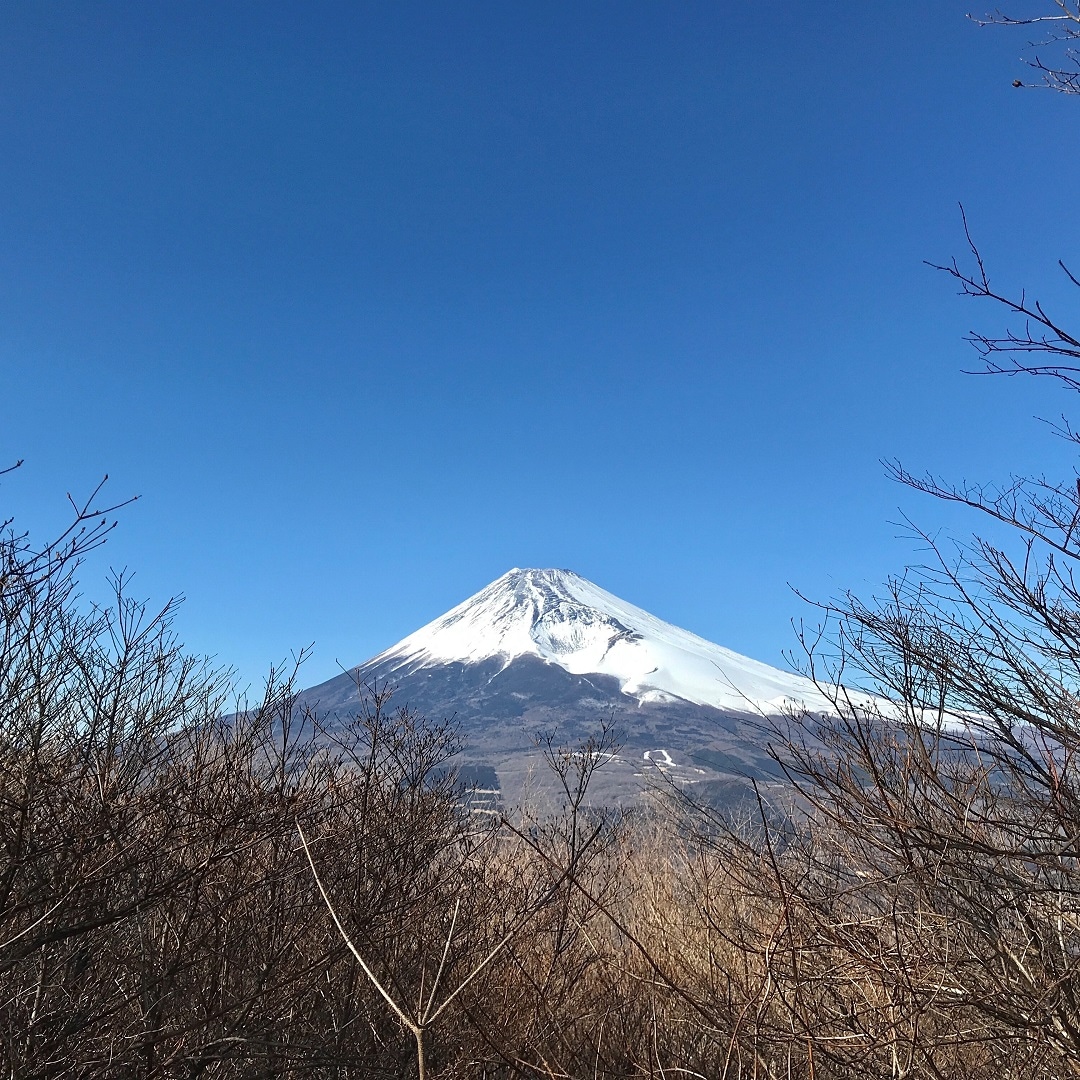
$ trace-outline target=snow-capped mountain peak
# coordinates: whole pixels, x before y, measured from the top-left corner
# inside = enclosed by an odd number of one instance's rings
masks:
[[[774,712],[793,700],[818,709],[824,701],[807,680],[734,653],[664,621],[602,589],[567,569],[514,569],[368,663],[391,674],[453,663],[473,664],[499,657],[505,666],[521,656],[532,656],[576,675],[601,674],[616,678],[623,692],[641,702],[675,700],[739,711]]]

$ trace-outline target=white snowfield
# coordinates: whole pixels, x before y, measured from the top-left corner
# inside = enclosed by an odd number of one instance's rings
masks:
[[[727,710],[776,714],[791,706],[826,712],[829,703],[808,679],[747,658],[663,621],[609,593],[569,570],[515,568],[442,616],[424,626],[369,662],[413,669],[453,662],[474,663],[501,657],[506,665],[518,657],[532,656],[576,674],[603,674],[616,678],[624,692],[641,702],[680,700]]]

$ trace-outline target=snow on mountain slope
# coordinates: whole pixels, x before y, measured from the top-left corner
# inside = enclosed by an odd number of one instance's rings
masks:
[[[391,672],[418,669],[456,662],[468,664],[501,657],[506,665],[518,657],[532,656],[576,674],[605,674],[617,679],[623,692],[642,702],[681,700],[722,709],[774,713],[793,701],[815,710],[828,708],[824,698],[808,680],[739,655],[659,619],[609,593],[569,570],[515,569],[367,663]]]

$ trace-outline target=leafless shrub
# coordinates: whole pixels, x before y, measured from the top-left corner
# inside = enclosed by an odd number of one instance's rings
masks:
[[[271,674],[263,701],[238,710],[229,700],[229,676],[184,653],[173,633],[174,603],[154,614],[129,599],[119,578],[112,607],[82,611],[76,601],[75,570],[109,526],[89,503],[64,539],[36,551],[25,536],[9,535],[0,547],[0,1044],[12,1077],[53,1076],[375,1075],[408,1059],[367,993],[352,980],[349,958],[326,915],[297,840],[296,823],[317,835],[334,884],[347,890],[360,932],[397,972],[415,963],[405,944],[422,936],[432,912],[445,910],[443,892],[467,833],[447,764],[456,746],[452,729],[424,724],[406,710],[388,711],[386,693],[374,694],[354,719],[328,732],[296,704],[291,675]]]

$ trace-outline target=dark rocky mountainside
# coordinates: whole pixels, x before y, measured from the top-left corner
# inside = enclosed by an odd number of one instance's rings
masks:
[[[550,797],[551,787],[537,742],[552,735],[554,744],[573,747],[599,731],[605,720],[613,720],[622,749],[598,771],[591,794],[601,802],[636,802],[650,781],[684,786],[708,802],[745,789],[746,779],[775,780],[779,771],[768,755],[767,713],[779,714],[782,702],[762,701],[762,691],[811,694],[813,689],[796,677],[736,655],[643,613],[567,571],[512,571],[480,593],[374,659],[302,693],[302,702],[315,708],[326,723],[346,716],[360,704],[358,686],[394,688],[393,704],[406,705],[434,721],[453,718],[464,739],[463,768],[488,786],[494,774],[505,804]],[[716,682],[716,704],[692,699],[703,697],[703,671]],[[739,675],[746,675],[746,693],[738,688]]]

